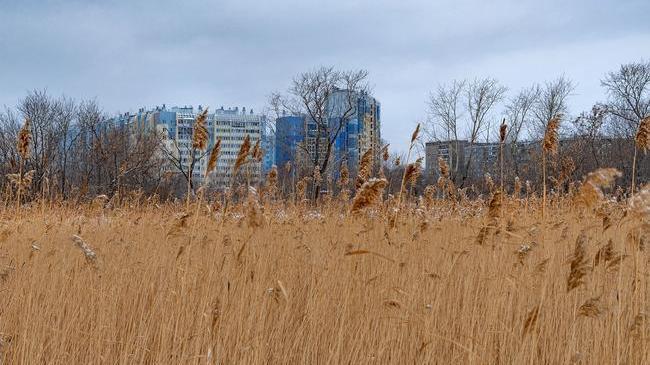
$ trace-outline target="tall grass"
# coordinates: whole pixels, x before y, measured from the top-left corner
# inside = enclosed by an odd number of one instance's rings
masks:
[[[522,183],[517,179],[512,197],[497,187],[488,200],[469,199],[453,185],[446,161],[439,159],[440,178],[438,186],[428,186],[419,200],[405,189],[419,178],[421,159],[410,164],[408,155],[398,197],[391,196],[386,179],[373,177],[370,166],[350,200],[350,177],[345,164],[341,170],[340,196],[311,204],[305,195],[313,176],[302,178],[288,198],[278,189],[278,168],[271,169],[266,184],[241,190],[238,200],[230,190],[221,198],[199,196],[182,202],[159,202],[153,197],[96,198],[92,203],[48,202],[47,209],[36,203],[21,204],[16,215],[12,201],[0,208],[0,362],[4,364],[79,364],[114,363],[185,364],[354,363],[581,364],[648,363],[648,261],[646,253],[650,223],[650,188],[643,188],[629,201],[616,201],[608,193],[621,175],[616,169],[599,169],[585,177],[576,196],[554,196],[558,205],[531,196],[519,197]],[[239,155],[242,163],[233,170],[233,176],[256,148],[248,142]],[[210,160],[217,161],[218,147],[213,147]]]

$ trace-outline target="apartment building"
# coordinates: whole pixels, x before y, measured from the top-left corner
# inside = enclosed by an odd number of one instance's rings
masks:
[[[237,107],[227,109],[221,107],[209,113],[206,121],[209,137],[208,147],[206,151],[197,151],[195,157],[197,161],[191,174],[195,183],[203,183],[207,166],[208,159],[206,155],[212,148],[217,140],[221,140],[221,152],[218,159],[216,169],[209,175],[210,183],[219,186],[228,186],[232,181],[232,171],[237,155],[246,136],[250,136],[251,146],[265,138],[266,124],[266,117],[261,114],[255,114],[252,109],[247,111],[245,107],[241,108]],[[126,113],[112,119],[114,123],[140,128],[155,129],[162,137],[162,148],[161,155],[180,162],[187,170],[192,160],[192,138],[194,125],[197,115],[203,111],[204,107],[200,105],[196,108],[189,106],[167,108],[164,104],[151,110],[140,109],[136,114]],[[251,183],[256,183],[261,180],[262,168],[262,162],[250,160],[239,173]],[[178,172],[178,168],[169,160],[162,168],[171,172]]]

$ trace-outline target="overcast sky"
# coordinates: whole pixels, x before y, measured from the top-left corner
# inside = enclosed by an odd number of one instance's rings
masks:
[[[105,0],[0,0],[0,105],[13,106],[32,88],[45,88],[54,95],[64,94],[74,98],[97,98],[107,114],[163,104],[174,105],[244,106],[260,110],[266,106],[267,96],[273,91],[286,89],[295,74],[324,64],[346,69],[368,69],[375,96],[382,104],[382,136],[399,149],[404,147],[416,122],[426,118],[426,96],[437,84],[451,80],[487,76],[497,78],[513,93],[522,87],[565,75],[578,85],[570,100],[570,111],[575,114],[605,98],[599,82],[605,72],[614,70],[622,63],[650,59],[650,0],[597,1],[573,0],[503,1],[499,0],[391,1],[230,0],[226,1]]]

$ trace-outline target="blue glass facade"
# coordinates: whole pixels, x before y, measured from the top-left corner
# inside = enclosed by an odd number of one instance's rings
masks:
[[[169,111],[165,110],[162,110],[155,114],[155,122],[158,126],[158,124],[162,124],[166,126],[168,133],[168,139],[175,139],[177,125],[176,118],[176,112]]]
[[[275,146],[275,164],[280,167],[285,165],[289,161],[294,161],[296,155],[297,145],[305,140],[305,127],[304,118],[299,116],[284,116],[276,119]]]
[[[354,96],[355,104],[351,106],[353,108],[352,115],[348,118],[336,139],[334,151],[334,165],[338,166],[343,159],[347,160],[350,171],[356,171],[361,152],[371,148],[377,148],[380,138],[380,104],[372,97],[364,92]],[[342,116],[346,114],[350,106],[348,103],[349,97],[347,90],[342,90],[333,93],[329,101],[328,109],[330,116],[329,121],[331,130],[337,128]],[[370,131],[365,129],[370,127]]]

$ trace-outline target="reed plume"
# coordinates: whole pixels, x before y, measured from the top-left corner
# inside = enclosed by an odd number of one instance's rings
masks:
[[[589,173],[586,177],[584,182],[580,188],[577,199],[578,202],[583,204],[588,207],[593,207],[601,203],[604,199],[604,194],[602,190],[604,188],[610,188],[614,182],[616,178],[621,177],[622,173],[618,170],[614,168],[601,168]]]
[[[8,177],[12,183],[17,187],[17,206],[21,205],[21,199],[22,191],[28,189],[31,185],[33,174],[33,170],[23,176],[23,170],[25,165],[25,161],[29,158],[30,152],[30,144],[32,139],[31,124],[31,119],[26,118],[23,126],[18,134],[17,141],[17,151],[21,158],[19,164],[19,170],[16,178],[12,179],[11,175],[16,175],[14,174],[9,174]]]
[[[411,186],[415,186],[417,180],[421,174],[421,167],[423,158],[419,157],[415,162],[408,165],[407,165],[405,173],[405,179]]]
[[[499,225],[499,221],[500,213],[502,205],[502,191],[495,191],[492,196],[492,197],[488,206],[487,223],[480,230],[478,234],[475,242],[479,245],[483,245],[487,239],[497,227]]]
[[[233,167],[233,177],[245,163],[247,159],[251,147],[250,136],[246,135],[242,144],[240,147],[235,163]]]
[[[355,186],[358,190],[365,182],[370,177],[372,169],[372,161],[373,153],[372,148],[369,148],[362,156],[359,166],[359,170],[357,176]]]
[[[559,141],[558,132],[560,124],[560,116],[556,115],[548,121],[542,144],[542,160],[543,182],[543,193],[542,214],[542,218],[545,218],[546,202],[547,199],[546,157],[548,153],[553,155],[557,154]]]
[[[587,274],[590,267],[586,255],[586,247],[588,239],[584,231],[579,234],[576,240],[573,256],[570,265],[570,271],[567,280],[567,293],[585,283],[584,279]]]
[[[30,153],[29,149],[32,138],[31,127],[31,120],[28,118],[26,118],[24,124],[20,130],[18,135],[17,142],[17,150],[19,155],[20,155],[23,161],[29,158]]]
[[[251,152],[251,158],[256,161],[259,162],[261,161],[263,156],[263,152],[260,145],[260,140],[258,139],[255,144]]]
[[[208,162],[206,170],[205,177],[207,177],[216,167],[221,148],[221,139],[218,139],[211,151]]]
[[[642,119],[639,124],[637,132],[635,138],[636,147],[640,150],[646,153],[649,148],[650,150],[650,116],[649,116]]]
[[[202,150],[206,150],[209,135],[207,129],[206,124],[208,109],[206,108],[197,116],[193,127],[192,146],[195,149]]]
[[[558,131],[560,124],[560,116],[556,116],[551,118],[547,124],[545,133],[543,141],[543,148],[544,152],[551,154],[557,154],[559,142]]]
[[[500,191],[495,191],[489,203],[488,216],[492,222],[492,223],[496,223],[496,221],[499,217],[502,204],[502,192]]]
[[[278,170],[276,165],[273,165],[267,175],[266,182],[266,193],[265,195],[271,199],[275,199],[278,189],[279,191],[278,182]]]
[[[419,135],[420,129],[420,123],[418,123],[416,128],[412,134],[410,142],[412,145],[415,142]]]
[[[387,184],[387,181],[384,179],[370,179],[363,184],[354,197],[350,211],[353,214],[359,213],[361,211],[371,206],[377,202],[380,198],[382,194],[383,190]]]

